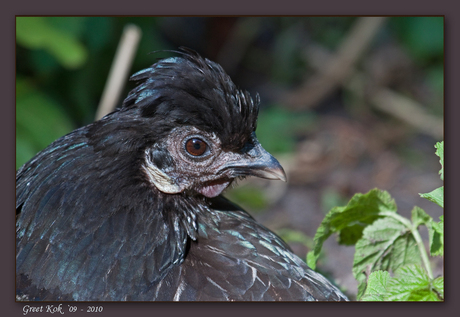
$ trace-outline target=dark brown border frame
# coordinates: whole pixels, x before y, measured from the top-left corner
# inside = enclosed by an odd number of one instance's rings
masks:
[[[2,4],[0,24],[3,46],[1,53],[1,93],[2,99],[0,132],[2,136],[1,175],[1,196],[3,221],[1,223],[0,235],[3,258],[0,262],[2,278],[0,293],[0,310],[3,316],[24,316],[23,311],[24,303],[15,303],[14,296],[14,225],[15,129],[15,15],[143,15],[147,12],[152,15],[321,15],[443,15],[445,19],[445,150],[446,186],[445,208],[446,228],[446,254],[445,275],[446,301],[442,303],[326,303],[182,303],[103,303],[103,313],[91,313],[99,316],[222,316],[229,316],[238,314],[272,316],[295,315],[302,316],[318,314],[322,316],[343,315],[388,316],[393,314],[400,316],[406,315],[431,316],[435,314],[448,314],[458,306],[454,291],[459,274],[455,264],[459,262],[458,252],[454,252],[456,233],[453,226],[458,223],[459,213],[453,209],[452,194],[456,188],[454,184],[455,175],[459,175],[457,162],[458,150],[454,143],[459,125],[454,123],[455,118],[460,118],[458,102],[459,90],[455,88],[459,80],[459,70],[460,42],[458,38],[460,27],[460,21],[456,16],[460,5],[452,1],[444,0],[433,1],[423,0],[413,2],[398,0],[389,0],[377,2],[361,0],[342,1],[338,0],[306,1],[295,0],[275,1],[249,1],[236,0],[224,2],[206,0],[190,1],[181,0],[159,2],[138,0],[101,2],[82,0],[72,2],[52,0],[36,1],[19,1]],[[79,312],[69,314],[65,308],[66,315],[80,316],[92,314]],[[87,305],[79,302],[78,309],[85,309]],[[44,312],[40,316],[52,314]]]

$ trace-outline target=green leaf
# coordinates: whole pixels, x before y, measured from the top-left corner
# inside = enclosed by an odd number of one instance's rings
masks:
[[[439,294],[438,297],[441,297],[442,301],[444,298],[444,278],[441,276],[440,276],[433,281],[432,286],[435,289],[433,290]]]
[[[384,301],[387,293],[386,287],[390,278],[390,274],[386,271],[380,271],[380,270],[371,273],[368,279],[367,287],[365,292],[361,299],[363,301]]]
[[[429,193],[423,194],[419,194],[420,196],[429,200],[437,204],[441,207],[443,208],[443,203],[444,193],[443,186],[436,189]]]
[[[356,223],[358,224],[351,225],[346,228],[345,228],[339,232],[338,240],[339,244],[346,245],[353,245],[362,237],[362,233],[364,229],[367,224],[363,223]]]
[[[407,226],[396,219],[390,217],[386,217],[376,220],[373,224],[366,227],[363,232],[363,236],[356,244],[356,249],[353,266],[353,273],[358,282],[358,299],[364,294],[366,283],[366,276],[372,272],[379,270],[394,271],[400,267],[409,264],[418,264],[422,262],[419,254],[417,245],[413,236]]]
[[[313,251],[311,251],[307,257],[309,266],[315,269],[317,260],[320,254],[323,243],[332,233],[340,233],[340,238],[339,243],[349,245],[355,244],[361,238],[364,228],[375,221],[384,212],[396,212],[397,208],[395,203],[388,192],[374,189],[365,194],[355,194],[346,206],[334,208],[328,213],[318,229],[314,237],[315,247]]]
[[[437,204],[443,208],[444,193],[443,186],[441,187],[436,189],[429,193],[421,194],[419,194],[420,196],[429,200]],[[440,158],[441,169],[439,172],[441,180],[445,179],[444,178],[444,146],[443,140],[442,142],[438,142],[435,146],[436,150],[435,154]]]
[[[444,163],[444,145],[443,141],[436,143],[435,148],[437,149],[435,153],[440,159],[441,169],[439,172],[441,180],[444,180],[444,169],[443,171]]]
[[[420,265],[409,265],[400,268],[395,274],[395,278],[390,279],[387,285],[388,295],[388,300],[395,301],[439,301],[443,299],[439,297],[440,291],[441,290],[443,295],[443,280],[431,281],[426,272]]]
[[[443,250],[444,250],[443,246],[444,238],[443,231],[444,227],[443,216],[440,216],[440,222],[436,222],[432,220],[431,221],[427,223],[429,234],[430,254],[433,256],[443,256]]]
[[[306,260],[307,264],[310,268],[315,269],[316,267],[316,263],[318,258],[315,254],[314,251],[310,251],[307,253]]]
[[[432,220],[431,216],[428,215],[424,210],[419,207],[415,206],[412,210],[412,221],[416,229],[419,225],[426,224]]]
[[[67,30],[62,29],[55,26],[50,22],[52,18],[42,17],[16,17],[16,39],[18,44],[30,49],[43,49],[47,51],[57,59],[64,67],[73,69],[81,66],[86,60],[88,54],[85,47],[80,42],[76,36]],[[72,19],[67,20],[72,22]]]

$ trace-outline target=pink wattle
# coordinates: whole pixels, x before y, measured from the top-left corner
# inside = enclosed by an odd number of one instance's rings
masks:
[[[198,189],[198,193],[199,192],[206,197],[211,198],[218,196],[222,191],[226,189],[230,182],[229,180],[224,181],[220,180],[220,181],[209,182],[207,185],[202,187]]]

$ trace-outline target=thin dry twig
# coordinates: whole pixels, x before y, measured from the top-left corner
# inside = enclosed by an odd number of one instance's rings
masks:
[[[423,110],[422,106],[412,99],[386,88],[379,88],[371,97],[371,101],[374,107],[378,108],[380,110],[390,114],[408,123],[421,131],[438,139],[443,139],[443,120],[430,115]]]
[[[125,27],[110,70],[109,74],[96,115],[95,119],[98,120],[115,109],[124,85],[128,77],[128,72],[131,66],[141,35],[141,29],[134,25],[130,24]]]
[[[328,89],[333,89],[332,84],[337,85],[341,85],[359,98],[368,100],[370,105],[407,123],[421,131],[438,139],[443,138],[443,120],[431,115],[424,110],[424,106],[416,101],[393,90],[379,86],[375,86],[364,94],[364,88],[366,84],[366,75],[353,69],[354,59],[353,63],[348,62],[339,67],[345,67],[347,71],[342,71],[341,75],[352,79],[345,81],[334,81],[337,77],[326,84]],[[310,65],[316,69],[321,74],[329,72],[324,65],[331,65],[341,58],[335,57],[324,48],[318,45],[309,48],[306,56]],[[352,51],[351,44],[347,44],[347,51]],[[311,98],[319,98],[320,96],[318,91],[318,93]],[[349,55],[356,56],[357,49],[355,47],[354,54]],[[320,91],[323,95],[326,91],[325,89]],[[301,108],[308,106],[306,102]],[[329,77],[323,77],[324,80]],[[307,93],[315,93],[311,91]],[[327,90],[328,94],[331,91]],[[325,96],[321,95],[321,98]]]
[[[287,97],[286,102],[293,109],[299,109],[312,107],[316,105],[326,96],[343,83],[352,72],[356,62],[369,45],[372,39],[382,25],[386,17],[362,17],[357,20],[347,36],[343,41],[334,57],[333,57],[318,71],[317,75],[309,79],[298,89],[290,93]]]

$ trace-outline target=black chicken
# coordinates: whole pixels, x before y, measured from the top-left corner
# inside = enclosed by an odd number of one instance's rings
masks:
[[[321,275],[308,268],[278,236],[255,221],[250,215],[220,195],[236,178],[250,176],[286,180],[286,176],[278,161],[262,148],[255,135],[259,100],[253,101],[248,93],[237,89],[229,77],[218,64],[201,57],[194,51],[182,49],[179,57],[164,59],[132,76],[140,85],[129,93],[122,107],[98,121],[76,130],[54,142],[18,170],[16,176],[17,248],[16,266],[17,296],[19,300],[141,301],[288,300],[346,300],[345,296]]]

